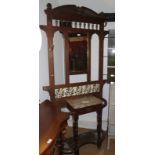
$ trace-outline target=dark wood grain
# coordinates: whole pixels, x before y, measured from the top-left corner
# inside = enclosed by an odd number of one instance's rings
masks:
[[[64,59],[65,65],[65,82],[66,80],[65,84],[69,84],[69,48],[68,35],[68,31],[63,31],[64,36],[65,40],[65,45],[64,50],[65,48],[64,52],[65,50],[65,61]]]
[[[99,79],[101,86],[100,96],[102,97],[102,93],[103,83],[103,67],[104,69],[103,64],[103,59],[104,53],[103,55],[104,51],[104,43],[103,45],[104,41],[104,28],[103,24],[100,24],[100,28],[99,41]]]
[[[64,127],[67,125],[68,114],[60,112],[59,108],[56,105],[56,104],[50,102],[50,101],[47,100],[45,101],[39,105],[39,149],[40,155],[44,155],[48,153],[47,152],[51,151],[55,144],[57,139],[59,136]],[[50,139],[52,139],[52,142],[49,144],[46,142]]]
[[[79,7],[75,5],[67,5],[59,6],[55,8],[52,9],[52,5],[51,4],[47,4],[47,9],[45,10],[46,14],[48,14],[50,19],[50,15],[52,15],[53,20],[54,19],[69,20],[85,22],[89,22],[93,21],[95,23],[102,23],[103,21],[107,22],[106,21],[110,22],[115,21],[115,13],[106,13],[100,12],[102,13],[97,13],[94,11],[88,8],[83,6],[81,7]]]

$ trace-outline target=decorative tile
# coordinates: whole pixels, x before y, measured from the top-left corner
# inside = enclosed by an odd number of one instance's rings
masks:
[[[100,84],[87,84],[89,85],[85,85],[70,87],[55,89],[55,98],[60,98],[74,96],[82,95],[87,94],[95,93],[100,91]]]

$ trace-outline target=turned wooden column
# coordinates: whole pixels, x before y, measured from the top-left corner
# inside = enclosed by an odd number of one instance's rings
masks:
[[[59,135],[59,138],[57,142],[58,142],[58,155],[63,155],[64,144],[65,140],[66,128],[66,124],[65,126],[61,131]]]
[[[73,114],[73,130],[74,144],[74,151],[75,155],[79,155],[79,151],[78,142],[78,120],[79,116],[77,114]]]
[[[52,13],[51,15],[52,10],[52,6],[49,2],[47,5],[47,9],[45,10],[44,10],[47,16],[47,30],[46,30],[48,45],[48,58],[49,70],[49,74],[50,90],[50,95],[51,101],[54,101],[55,99],[55,94],[54,89],[55,81],[54,66],[54,53],[53,49],[54,49],[53,41],[54,33],[52,23]]]
[[[102,134],[101,136],[102,128],[102,110],[103,109],[97,111],[97,132],[98,136],[97,143],[98,148],[102,147],[101,146],[101,142],[102,138],[101,139]]]
[[[100,96],[102,99],[102,95],[103,81],[103,73],[104,75],[103,71],[104,65],[103,66],[104,62],[103,64],[104,49],[104,25],[102,25],[105,23],[102,23],[101,25],[100,23],[100,27],[99,40],[99,74],[100,88]]]

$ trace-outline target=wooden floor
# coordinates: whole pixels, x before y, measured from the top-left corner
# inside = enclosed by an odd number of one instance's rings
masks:
[[[80,148],[80,155],[115,155],[115,141],[113,138],[110,142],[110,148],[111,149],[107,150],[107,138],[103,141],[102,146],[99,150],[96,145],[90,144],[85,145],[81,147]],[[66,136],[68,137],[72,136],[72,128],[68,128],[67,131],[67,132]],[[89,130],[80,128],[79,131],[79,133],[83,133],[84,132]],[[72,155],[74,154],[69,154]]]

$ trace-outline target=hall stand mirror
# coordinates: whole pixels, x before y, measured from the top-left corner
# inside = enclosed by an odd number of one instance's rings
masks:
[[[69,110],[73,118],[73,137],[65,140],[66,146],[65,144],[62,153],[74,153],[75,155],[79,155],[79,148],[85,144],[91,143],[96,144],[99,148],[104,138],[106,133],[102,129],[102,110],[107,104],[106,100],[102,98],[102,90],[103,86],[106,81],[103,80],[103,52],[104,46],[103,44],[105,35],[108,34],[108,31],[104,31],[104,27],[108,21],[109,22],[114,21],[115,17],[114,13],[97,13],[89,8],[83,7],[78,7],[74,5],[65,5],[54,8],[52,6],[49,2],[46,9],[44,10],[47,17],[47,25],[40,25],[41,30],[45,31],[47,36],[48,48],[49,77],[49,81],[50,85],[42,87],[44,90],[49,92],[51,102],[58,104],[60,107],[67,107]],[[55,78],[56,76],[56,69],[59,68],[59,63],[54,64],[56,60],[54,60],[56,53],[55,46],[59,46],[59,39],[57,42],[53,41],[54,36],[57,32],[61,33],[63,39],[64,47],[64,67],[64,80],[61,85],[57,83]],[[90,133],[78,134],[78,120],[79,116],[91,112],[97,112],[97,130]],[[92,62],[93,58],[91,58],[92,54],[92,36],[95,34],[98,39],[98,49],[96,49],[98,53],[98,60],[97,75],[95,79],[91,77],[92,73]],[[85,81],[83,82],[71,82],[71,76],[86,76]]]

